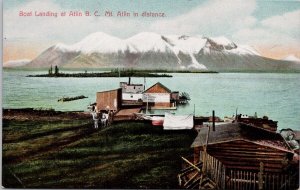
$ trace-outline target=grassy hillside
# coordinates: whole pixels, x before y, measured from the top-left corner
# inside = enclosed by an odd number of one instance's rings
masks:
[[[154,127],[149,124],[139,123],[119,123],[107,128],[100,130],[93,129],[93,125],[89,119],[83,119],[79,120],[55,121],[14,121],[3,120],[3,185],[8,188],[26,187],[27,188],[178,188],[177,175],[181,168],[181,161],[179,156],[190,154],[190,146],[196,134],[191,131],[171,132],[173,131],[164,131],[160,128]]]

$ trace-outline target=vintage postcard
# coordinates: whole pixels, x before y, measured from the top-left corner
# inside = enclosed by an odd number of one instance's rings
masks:
[[[300,0],[294,0],[99,0],[3,0],[2,117],[2,182],[3,188],[114,189],[225,189],[231,190],[251,189],[299,189],[300,91]]]

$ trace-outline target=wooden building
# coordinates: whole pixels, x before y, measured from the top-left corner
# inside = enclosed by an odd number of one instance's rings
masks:
[[[129,81],[127,82],[120,82],[120,86],[122,89],[122,104],[126,106],[129,105],[137,105],[142,106],[143,104],[143,100],[142,102],[143,97],[143,93],[145,89],[143,84],[133,84],[131,83],[131,79],[129,76]]]
[[[171,90],[159,82],[158,82],[144,91],[143,96],[143,102],[149,104],[147,105],[151,108],[170,108],[175,106],[171,104]]]
[[[298,179],[299,175],[298,167],[300,162],[293,162],[293,157],[295,153],[289,146],[280,134],[242,123],[231,123],[229,124],[219,125],[215,126],[215,132],[206,127],[202,128],[195,139],[192,145],[194,149],[194,164],[202,167],[198,172],[200,177],[194,177],[198,175],[193,175],[194,180],[190,178],[185,183],[184,188],[188,187],[186,184],[194,184],[198,183],[198,188],[204,176],[208,178],[215,189],[297,189],[299,185]],[[181,178],[182,179],[182,174],[179,174]],[[190,187],[197,187],[191,185]]]
[[[120,82],[120,86],[122,89],[122,93],[128,93],[139,94],[143,93],[144,89],[144,85],[142,84],[133,84],[125,82]]]
[[[215,131],[210,130],[209,136],[208,138],[207,153],[219,160],[226,165],[228,169],[245,169],[255,171],[259,171],[260,165],[260,161],[264,163],[266,172],[282,172],[287,166],[282,162],[293,157],[294,152],[293,152],[280,134],[271,132],[240,123],[231,123],[233,124],[217,125]],[[205,144],[208,131],[207,127],[201,129],[192,146],[200,151]]]
[[[121,108],[122,100],[122,89],[120,88],[118,89],[113,90],[98,92],[96,94],[96,101],[97,105],[96,106],[99,111],[104,110],[108,110],[117,111]]]
[[[244,117],[240,113],[236,119],[236,122],[243,123],[250,125],[254,127],[256,127],[263,128],[263,129],[275,132],[277,131],[277,121],[270,120],[267,116],[261,117],[263,118],[251,117],[247,117],[249,116]]]
[[[179,91],[173,91],[171,94],[171,100],[175,102],[179,101]]]

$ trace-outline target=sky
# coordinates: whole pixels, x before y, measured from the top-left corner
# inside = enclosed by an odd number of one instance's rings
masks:
[[[140,32],[154,32],[165,35],[171,34],[182,35],[200,35],[208,37],[213,37],[224,36],[229,39],[238,44],[249,45],[255,49],[264,56],[279,59],[283,58],[291,54],[293,54],[300,58],[300,0],[281,0],[283,1],[273,0],[63,0],[4,0],[3,5],[3,61],[23,59],[33,59],[46,49],[51,46],[57,43],[73,44],[81,40],[88,35],[95,32],[103,32],[124,39],[134,35]],[[144,11],[149,12],[164,13],[166,17],[143,17],[141,16]],[[49,12],[58,13],[58,17],[50,16],[36,16],[36,12]],[[131,14],[129,17],[117,17],[117,11],[125,11]],[[69,16],[69,11],[75,11],[82,12],[83,16]],[[32,13],[32,16],[20,16],[21,12]],[[106,11],[113,12],[113,17],[105,16]],[[89,11],[92,16],[85,16],[85,11]],[[60,16],[61,12],[66,12],[67,16]],[[138,16],[133,16],[133,12],[138,13]],[[96,10],[98,16],[93,16]]]

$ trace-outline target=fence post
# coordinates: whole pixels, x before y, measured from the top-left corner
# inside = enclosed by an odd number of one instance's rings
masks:
[[[222,186],[221,189],[226,189],[226,176],[225,175],[226,169],[224,165],[222,168],[222,178],[221,176],[222,182],[221,181]]]
[[[258,174],[258,189],[261,190],[263,189],[263,181],[264,183],[263,178],[263,174],[264,166],[263,162],[260,162],[260,172]]]

